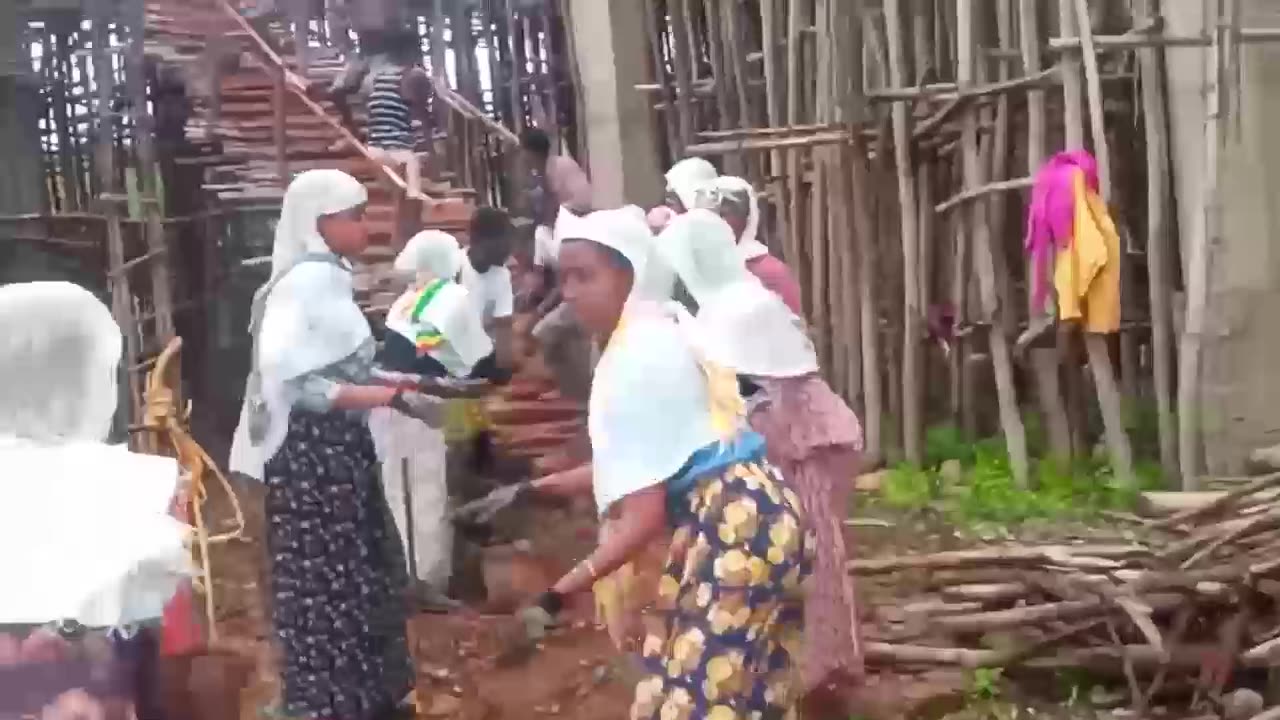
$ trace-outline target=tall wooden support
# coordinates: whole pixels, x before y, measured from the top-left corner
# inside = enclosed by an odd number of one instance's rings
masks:
[[[151,290],[155,328],[154,335],[159,345],[153,348],[143,348],[144,352],[159,352],[175,337],[173,288],[158,195],[157,162],[154,146],[154,120],[149,108],[147,86],[148,74],[145,53],[146,0],[129,0],[127,7],[129,11],[130,42],[127,50],[126,81],[133,127],[133,139],[136,153],[138,186],[140,191],[147,251],[153,258],[149,265],[152,286]]]
[[[1171,264],[1168,236],[1170,232],[1168,137],[1168,120],[1164,94],[1165,83],[1163,63],[1156,48],[1148,46],[1138,51],[1147,168],[1147,238],[1146,242],[1150,312],[1152,327],[1151,350],[1161,466],[1166,478],[1178,477],[1178,447],[1173,392],[1174,379],[1173,360],[1172,300],[1170,272]],[[1145,26],[1159,15],[1156,0],[1141,0],[1134,21],[1136,26]]]
[[[1007,447],[1012,475],[1019,485],[1028,486],[1029,468],[1025,432],[1016,395],[1008,340],[1000,330],[998,299],[986,203],[973,202],[971,224],[974,254],[974,266],[977,274],[983,318],[988,328],[989,347],[994,369],[1000,412],[1001,425]],[[974,55],[976,48],[973,30],[973,0],[957,0],[957,45],[958,55],[957,86],[962,89],[974,84]],[[965,187],[970,190],[978,188],[983,183],[978,144],[978,108],[972,104],[965,112],[962,134],[962,146]]]
[[[920,249],[914,170],[911,154],[910,107],[905,103],[894,103],[891,110],[898,195],[903,268],[902,394],[903,402],[902,428],[903,448],[908,463],[921,464],[923,460],[923,398],[921,345],[923,336],[922,309],[920,305]],[[903,87],[907,75],[904,25],[901,0],[885,0],[885,10],[890,82],[894,87]]]
[[[1122,483],[1134,484],[1132,451],[1124,425],[1120,397],[1105,335],[1083,332],[1088,361],[1104,425],[1104,433],[1114,473]],[[1096,156],[1098,160],[1100,189],[1105,200],[1112,194],[1109,158],[1104,164],[1103,157],[1109,154],[1103,122],[1100,83],[1097,66],[1096,53],[1085,0],[1060,0],[1060,16],[1063,34],[1069,34],[1073,27],[1078,30],[1083,54],[1083,64],[1087,78],[1091,125]],[[1084,122],[1080,103],[1068,101],[1065,108],[1065,125],[1067,129],[1068,147],[1083,147]],[[1079,99],[1081,95],[1080,63],[1063,62],[1062,79],[1065,97]],[[1070,139],[1079,139],[1080,145],[1071,146]]]
[[[109,49],[112,8],[108,3],[93,3],[92,7],[92,64],[96,89],[95,166],[98,193],[97,208],[106,218],[108,267],[108,283],[111,293],[112,313],[124,336],[124,356],[122,364],[129,396],[129,404],[121,403],[118,408],[119,427],[127,427],[131,420],[141,417],[142,383],[138,372],[139,352],[128,273],[125,264],[123,236],[117,204],[106,196],[118,194],[114,153],[115,121],[112,104],[115,87],[115,77]]]
[[[1028,355],[1035,379],[1038,401],[1045,420],[1050,450],[1060,461],[1070,458],[1072,453],[1071,431],[1059,382],[1059,351],[1054,348],[1033,348]],[[1045,92],[1038,88],[1030,88],[1027,95],[1027,162],[1028,176],[1034,176],[1045,159],[1047,146]],[[1039,29],[1039,0],[1019,0],[1019,46],[1025,72],[1030,75],[1040,72],[1042,66]],[[1037,268],[1029,261],[1027,267],[1027,294],[1030,323],[1035,321],[1046,312],[1044,307],[1035,307],[1032,301],[1032,280],[1038,271],[1045,271],[1043,277],[1048,278],[1048,268]]]
[[[281,188],[286,188],[290,181],[288,162],[287,135],[287,97],[284,67],[272,68],[272,80],[273,138],[275,147],[278,181]]]
[[[1208,268],[1212,249],[1217,240],[1220,211],[1218,193],[1219,158],[1221,142],[1223,35],[1228,29],[1224,24],[1222,0],[1204,0],[1211,9],[1205,15],[1212,40],[1207,53],[1207,68],[1205,73],[1204,174],[1203,206],[1191,234],[1186,279],[1186,309],[1179,356],[1178,392],[1178,441],[1179,463],[1183,488],[1189,490],[1197,488],[1201,462],[1201,373],[1203,342],[1208,291]]]

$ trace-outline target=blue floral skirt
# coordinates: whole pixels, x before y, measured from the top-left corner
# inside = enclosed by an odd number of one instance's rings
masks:
[[[266,465],[267,548],[270,555],[273,629],[282,652],[281,665],[283,710],[291,716],[368,720],[386,714],[411,690],[412,668],[407,650],[405,589],[407,584],[404,555],[379,479],[379,463],[366,422],[340,412],[320,414],[294,409],[283,445]]]
[[[803,583],[811,570],[813,545],[799,516],[799,501],[766,462],[743,462],[699,480],[688,492],[686,502],[676,510],[676,528],[664,573],[660,578],[656,611],[645,618],[644,661],[648,675],[637,685],[631,720],[667,718],[722,720],[771,720],[793,717],[799,688],[794,660],[803,637]]]

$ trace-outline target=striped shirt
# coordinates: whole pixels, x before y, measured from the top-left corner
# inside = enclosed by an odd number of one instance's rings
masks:
[[[413,144],[412,115],[408,104],[402,95],[402,85],[405,69],[392,67],[376,71],[373,81],[373,85],[366,102],[368,118],[368,144],[374,147],[387,150],[412,150]]]

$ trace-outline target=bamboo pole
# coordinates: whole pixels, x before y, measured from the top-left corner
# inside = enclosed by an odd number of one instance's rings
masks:
[[[657,0],[645,0],[645,28],[648,37],[653,67],[653,81],[657,84],[665,99],[666,109],[660,112],[666,131],[667,150],[674,155],[680,146],[678,121],[673,111],[678,102],[666,69],[661,34],[658,23]]]
[[[802,29],[808,26],[803,10],[804,2],[789,2],[787,19],[786,112],[787,122],[794,125],[805,121],[802,112]],[[787,152],[786,178],[782,185],[789,207],[787,215],[790,221],[786,228],[784,247],[786,259],[801,274],[803,266],[799,238],[803,224],[802,215],[803,180],[801,150],[793,149]]]
[[[1218,194],[1219,156],[1221,137],[1221,75],[1223,34],[1221,7],[1206,16],[1211,19],[1212,39],[1207,58],[1204,135],[1204,195],[1202,207],[1191,235],[1186,278],[1186,309],[1180,349],[1177,399],[1179,464],[1183,490],[1194,490],[1198,485],[1201,446],[1200,395],[1202,348],[1208,289],[1208,267],[1213,246],[1217,241],[1219,202]]]
[[[1124,426],[1120,395],[1117,387],[1106,336],[1084,331],[1083,336],[1090,369],[1093,376],[1113,471],[1119,481],[1127,485],[1134,484],[1132,452]],[[1098,167],[1100,191],[1104,200],[1109,199],[1111,192],[1110,162],[1104,124],[1100,85],[1086,0],[1061,0],[1064,33],[1074,23],[1082,40],[1084,70],[1089,101],[1090,121]],[[1079,103],[1066,106],[1065,122],[1078,138],[1083,138],[1083,120]],[[1063,77],[1064,89],[1072,87],[1071,94],[1077,99],[1080,95],[1080,73],[1074,70],[1069,72],[1064,68]]]
[[[276,67],[272,74],[273,137],[276,155],[278,181],[281,188],[286,188],[289,183],[289,177],[287,147],[287,109],[286,104],[287,98],[284,69]]]
[[[135,325],[128,274],[120,271],[125,262],[122,229],[116,202],[100,198],[104,194],[117,192],[117,186],[114,149],[115,121],[111,107],[115,90],[115,77],[108,49],[110,38],[109,25],[112,19],[112,7],[105,3],[91,4],[92,63],[96,93],[96,116],[94,162],[99,199],[96,204],[106,219],[108,268],[107,280],[111,295],[112,313],[124,336],[123,370],[129,394],[129,403],[120,405],[117,412],[120,427],[126,427],[141,416],[142,385],[138,374],[131,369],[139,365],[139,350],[133,330]]]
[[[680,147],[674,152],[678,156],[683,156],[685,148],[693,142],[693,111],[692,107],[693,79],[693,59],[691,55],[691,28],[684,20],[688,13],[687,3],[692,0],[668,0],[668,20],[672,38],[673,62],[675,70],[677,90],[677,119],[679,130]]]
[[[984,318],[991,328],[988,335],[991,358],[994,367],[1001,423],[1009,456],[1010,466],[1015,482],[1024,487],[1028,485],[1028,462],[1025,433],[1017,400],[1007,338],[1000,331],[998,300],[986,210],[984,203],[973,203],[972,220],[975,264]],[[973,83],[975,42],[973,28],[973,0],[957,0],[957,48],[959,55],[957,74],[958,85],[964,86]],[[974,188],[982,182],[978,145],[978,116],[976,106],[966,110],[962,142],[965,185]]]
[[[157,193],[157,169],[154,145],[154,119],[149,111],[145,50],[146,0],[132,0],[129,6],[129,13],[131,37],[127,52],[126,73],[126,87],[131,101],[130,110],[133,122],[133,139],[136,149],[138,186],[141,194],[143,215],[146,220],[145,237],[149,252],[160,252],[165,245],[165,235],[161,224]],[[156,314],[155,334],[158,342],[155,352],[161,351],[176,334],[173,318],[173,286],[167,257],[162,257],[150,265],[152,303]]]
[[[903,322],[902,345],[903,448],[907,462],[917,465],[923,463],[923,398],[921,345],[922,329],[920,262],[920,245],[915,183],[910,147],[909,109],[905,104],[895,103],[891,109],[900,215],[901,240],[903,263]],[[906,79],[906,55],[903,43],[905,28],[900,0],[885,0],[886,35],[889,54],[889,80],[894,86],[901,85]]]
[[[1059,381],[1059,348],[1033,348],[1030,352],[1030,363],[1036,381],[1038,401],[1045,419],[1050,451],[1058,460],[1068,460],[1072,454],[1071,433]],[[1027,156],[1028,176],[1033,177],[1045,159],[1047,147],[1045,93],[1042,89],[1030,89],[1027,96]],[[1041,61],[1038,25],[1039,0],[1019,0],[1019,44],[1025,72],[1031,74],[1040,71]],[[1034,279],[1039,269],[1028,259],[1026,288],[1030,323],[1046,311],[1032,303]]]
[[[1172,392],[1174,382],[1172,324],[1172,297],[1170,276],[1170,254],[1167,237],[1169,231],[1168,186],[1168,128],[1164,89],[1163,64],[1155,48],[1143,48],[1138,51],[1148,183],[1147,192],[1147,260],[1150,309],[1152,324],[1152,351],[1153,381],[1156,404],[1161,467],[1168,478],[1178,477],[1178,451]],[[1135,15],[1135,23],[1146,23],[1158,16],[1157,0],[1142,0]]]

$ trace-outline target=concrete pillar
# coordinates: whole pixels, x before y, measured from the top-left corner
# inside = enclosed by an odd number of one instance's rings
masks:
[[[1276,359],[1280,354],[1280,247],[1275,240],[1280,228],[1280,145],[1274,141],[1273,128],[1280,124],[1280,44],[1243,45],[1239,96],[1228,104],[1231,114],[1224,122],[1226,144],[1222,151],[1219,190],[1222,235],[1210,254],[1209,285],[1201,385],[1205,455],[1210,473],[1238,472],[1251,449],[1280,443],[1280,383],[1275,380]],[[1166,50],[1171,131],[1170,145],[1179,237],[1184,264],[1189,254],[1185,250],[1203,211],[1205,101],[1203,92],[1208,50],[1196,48],[1170,48]],[[1168,33],[1193,36],[1204,31],[1200,3],[1162,2]],[[1243,27],[1266,28],[1280,23],[1280,7],[1271,0],[1241,0]]]
[[[652,111],[646,96],[633,88],[638,83],[647,82],[649,77],[644,17],[645,3],[638,0],[570,0],[577,61],[581,76],[585,117],[578,119],[586,133],[591,178],[597,207],[616,207],[629,202],[648,207],[662,201],[663,185],[657,159]]]

